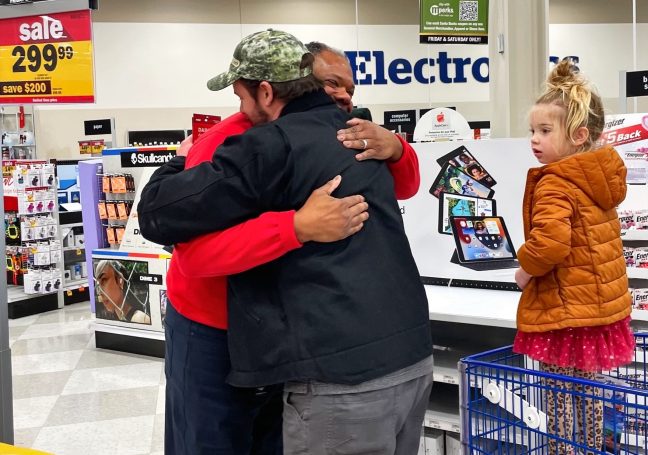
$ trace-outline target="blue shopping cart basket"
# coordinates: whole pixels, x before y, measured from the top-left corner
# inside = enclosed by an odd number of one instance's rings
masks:
[[[514,353],[510,346],[463,358],[459,364],[461,374],[460,395],[461,440],[464,454],[641,454],[648,455],[648,440],[646,435],[648,407],[648,333],[637,333],[635,358],[632,364],[596,375],[594,381],[540,372],[539,364],[526,356]]]

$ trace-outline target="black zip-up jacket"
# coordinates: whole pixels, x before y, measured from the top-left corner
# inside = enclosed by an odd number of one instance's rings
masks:
[[[427,300],[404,230],[402,218],[394,194],[393,181],[385,163],[373,160],[358,162],[354,156],[356,151],[345,149],[336,138],[336,131],[350,118],[321,90],[292,101],[285,106],[279,119],[226,140],[211,161],[184,171],[184,158],[175,158],[156,171],[142,193],[138,208],[140,227],[144,237],[159,244],[170,244],[188,240],[198,235],[232,226],[267,211],[280,211],[301,207],[313,190],[338,174],[342,175],[342,182],[334,195],[340,197],[361,193],[368,201],[370,217],[361,231],[344,240],[331,243],[310,242],[274,261],[228,278],[229,339],[232,367],[229,382],[237,386],[260,386],[294,380],[315,380],[329,383],[354,384],[380,377],[420,361],[432,353]]]

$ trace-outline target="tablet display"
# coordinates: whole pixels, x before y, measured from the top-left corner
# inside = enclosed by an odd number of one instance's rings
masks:
[[[472,262],[505,260],[516,259],[516,254],[502,217],[460,217],[450,217],[459,261],[463,263]]]
[[[465,174],[459,169],[449,164],[444,164],[435,181],[430,189],[430,193],[434,196],[438,198],[441,192],[445,192],[482,198],[486,199],[491,197],[494,193],[494,191]]]
[[[442,192],[439,196],[439,218],[438,229],[439,233],[444,234],[451,235],[452,231],[450,223],[450,216],[491,216],[496,215],[496,201],[491,199],[485,199],[468,196]]]
[[[467,175],[489,188],[493,187],[497,183],[494,179],[483,166],[468,150],[465,146],[461,146],[456,149],[441,157],[437,161],[440,165],[449,164],[452,166],[457,168]]]

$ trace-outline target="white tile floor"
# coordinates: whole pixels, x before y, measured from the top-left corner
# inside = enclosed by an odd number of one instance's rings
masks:
[[[163,454],[164,410],[164,376],[162,359],[97,349],[94,340],[94,318],[86,301],[47,313],[8,321],[12,354],[15,445],[32,448],[58,455],[159,455]]]

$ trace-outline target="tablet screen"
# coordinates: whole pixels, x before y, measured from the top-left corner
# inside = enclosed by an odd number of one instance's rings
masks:
[[[496,184],[495,180],[481,164],[468,150],[465,146],[460,146],[460,147],[441,157],[436,161],[441,165],[448,164],[461,170],[462,172],[490,188]]]
[[[451,217],[454,238],[457,245],[457,251],[460,262],[488,261],[508,259],[515,259],[516,255],[505,226],[504,221],[501,217]]]
[[[451,235],[452,231],[450,223],[450,216],[491,216],[496,215],[496,204],[495,200],[479,198],[468,196],[442,192],[439,197],[440,206],[439,219],[439,233]]]
[[[445,192],[470,196],[484,198],[489,198],[494,194],[494,190],[485,186],[462,172],[458,168],[454,167],[449,164],[445,164],[437,176],[434,183],[430,189],[430,193],[434,196],[438,198],[441,192]]]

